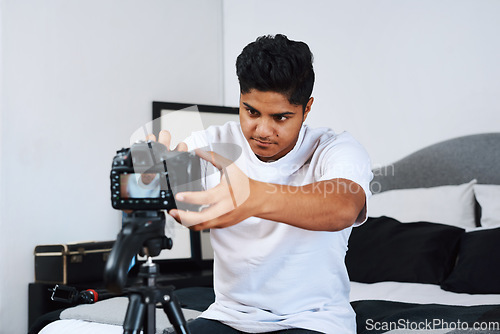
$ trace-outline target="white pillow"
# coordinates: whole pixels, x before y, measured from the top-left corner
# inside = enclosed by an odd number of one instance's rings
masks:
[[[385,216],[391,217],[402,222],[415,222],[422,221],[445,224],[465,228],[476,227],[475,221],[474,206],[475,207],[473,185],[477,182],[475,179],[470,182],[465,184],[424,188],[392,190],[373,195],[369,200],[368,205],[368,215],[372,217]]]
[[[481,226],[488,227],[496,227],[500,226],[500,185],[479,185],[477,184],[473,186],[476,198],[481,207]]]

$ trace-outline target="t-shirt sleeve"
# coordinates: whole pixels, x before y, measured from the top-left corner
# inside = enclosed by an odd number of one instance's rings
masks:
[[[340,178],[349,180],[355,182],[363,189],[366,198],[365,205],[355,224],[358,225],[367,220],[367,206],[368,200],[371,196],[370,185],[373,175],[371,168],[371,162],[368,154],[361,144],[356,141],[347,133],[343,133],[325,147],[323,151],[320,167],[320,176],[318,181],[321,181]]]

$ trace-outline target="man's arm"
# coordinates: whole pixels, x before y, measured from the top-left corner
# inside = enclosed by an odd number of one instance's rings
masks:
[[[212,152],[196,152],[203,158],[221,170],[222,174],[221,183],[214,188],[200,192],[189,192],[177,194],[176,200],[197,204],[211,205],[201,212],[188,212],[171,209],[170,214],[183,224],[195,230],[201,230],[209,228],[221,228],[230,226],[252,216],[284,223],[309,230],[330,231],[338,231],[350,226],[355,222],[363,211],[365,204],[365,194],[362,188],[355,182],[345,179],[335,179],[317,182],[302,186],[291,186],[260,182],[249,178],[233,163]]]
[[[365,194],[361,186],[351,180],[343,179],[333,179],[313,183],[302,186],[293,186],[270,184],[260,184],[263,189],[259,191],[262,203],[261,210],[257,217],[271,220],[280,221],[298,227],[310,230],[329,231],[337,231],[349,227],[355,223],[361,215],[366,203]]]

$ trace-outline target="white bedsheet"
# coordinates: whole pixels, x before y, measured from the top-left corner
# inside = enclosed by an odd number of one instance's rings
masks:
[[[69,319],[71,320],[59,320],[51,323],[44,327],[38,334],[64,334],[68,333],[75,334],[122,334],[124,329],[120,326],[104,324],[97,323],[81,320]]]
[[[437,285],[429,284],[390,282],[383,282],[368,284],[365,283],[351,282],[351,290],[350,301],[367,300],[384,300],[420,304],[435,304],[464,306],[483,305],[493,305],[500,304],[500,294],[495,294],[474,295],[463,293],[455,293],[443,290]]]

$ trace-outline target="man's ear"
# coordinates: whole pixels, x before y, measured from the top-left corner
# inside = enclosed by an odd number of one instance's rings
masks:
[[[311,107],[314,101],[314,98],[312,97],[311,96],[307,103],[304,110],[303,117],[303,121],[305,121],[308,115],[311,110]]]

